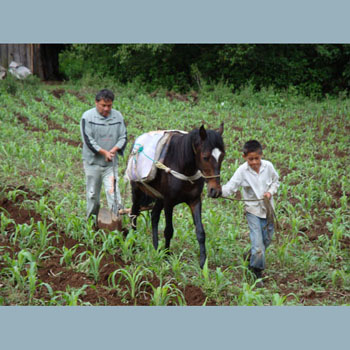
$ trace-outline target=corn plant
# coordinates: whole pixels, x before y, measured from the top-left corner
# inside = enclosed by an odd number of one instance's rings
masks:
[[[99,271],[101,262],[105,254],[104,252],[100,252],[97,256],[91,252],[89,250],[88,254],[90,255],[89,260],[89,275],[93,276],[95,283],[97,283],[99,279],[100,275]]]
[[[336,269],[332,271],[331,276],[332,285],[337,288],[341,288],[348,291],[350,288],[350,277],[349,272],[342,268],[343,269]]]
[[[34,295],[36,291],[37,283],[38,280],[37,275],[37,267],[36,262],[32,262],[30,263],[30,267],[27,271],[27,276],[29,291],[29,303],[31,303]]]
[[[39,201],[34,202],[34,207],[35,211],[43,217],[47,217],[47,213],[50,213],[51,211],[51,210],[48,203],[48,198],[44,196],[42,196]]]
[[[16,285],[21,289],[23,289],[25,284],[25,278],[26,277],[22,276],[21,271],[16,261],[13,261],[10,267],[4,268],[4,271],[9,278],[10,282],[15,285]]]
[[[277,293],[274,293],[272,297],[272,301],[271,305],[276,306],[281,306],[285,304],[287,297],[288,296],[281,296]]]
[[[186,275],[183,271],[185,264],[182,260],[182,257],[186,250],[184,250],[178,255],[172,254],[169,258],[168,260],[175,278],[177,280],[181,280],[186,281],[187,279]]]
[[[204,279],[204,286],[209,287],[210,285],[210,272],[208,266],[208,259],[206,259],[205,263],[202,270],[202,275]]]
[[[46,222],[38,221],[36,225],[37,231],[37,241],[40,249],[44,249],[49,243],[52,238],[50,235],[51,231],[49,231],[50,226],[52,226],[52,224],[47,225]]]
[[[259,280],[255,281],[253,285],[249,285],[248,283],[243,283],[243,285],[241,291],[237,297],[237,305],[241,305],[248,306],[256,305],[260,306],[264,305],[263,300],[263,295],[258,290],[254,290],[255,286],[258,281]]]
[[[87,273],[89,272],[89,268],[90,260],[89,258],[84,259],[88,254],[89,256],[89,251],[85,251],[79,254],[78,254],[75,260],[74,264],[77,271]]]
[[[90,247],[95,247],[96,243],[97,243],[100,236],[104,237],[103,236],[103,233],[99,231],[96,232],[94,228],[93,227],[93,221],[91,220],[90,219],[87,223],[85,230],[83,232],[83,239],[86,244]]]
[[[23,195],[25,197],[27,196],[27,192],[24,191],[19,189],[16,189],[8,191],[7,196],[7,198],[11,200],[12,202],[16,202],[16,200],[19,195]]]
[[[72,262],[73,257],[76,252],[77,248],[80,246],[82,246],[82,244],[77,244],[72,247],[73,248],[68,248],[64,246],[62,250],[62,256],[60,259],[60,263],[62,266],[64,262],[65,263],[67,267],[72,267],[73,263],[73,260]]]
[[[149,284],[152,289],[153,295],[152,293],[151,298],[150,305],[155,306],[165,306],[171,304],[180,305],[186,305],[186,302],[183,294],[175,285],[168,282],[163,285],[156,287],[149,283]]]
[[[10,218],[9,218],[2,212],[1,211],[0,220],[0,231],[2,235],[6,235],[7,233],[6,229],[10,224],[14,224],[14,220]]]
[[[85,227],[85,222],[86,222],[84,218],[76,216],[77,215],[70,215],[67,217],[66,228],[66,232],[68,232],[70,237],[71,237],[77,240],[80,240],[82,233],[82,232]],[[87,223],[92,227],[93,225],[93,221],[91,220]]]
[[[25,264],[29,263],[34,265],[35,261],[31,253],[25,250],[21,250],[17,255],[17,259],[11,259],[8,255],[4,256],[5,259],[8,266],[4,270],[9,277],[13,284],[17,285],[21,289],[23,289],[26,283],[27,278],[23,275]]]
[[[136,233],[132,232],[125,237],[124,237],[122,233],[118,232],[116,236],[115,235],[117,242],[118,240],[118,245],[121,250],[121,256],[124,261],[129,261],[133,258],[134,254],[133,249],[135,245],[136,241]]]
[[[121,239],[119,235],[120,234],[108,234],[103,241],[102,249],[100,250],[112,255],[116,254],[117,250],[119,246],[119,243]]]
[[[27,223],[21,224],[17,224],[15,229],[15,233],[11,237],[13,245],[14,244],[16,244],[18,236],[20,237],[20,246],[22,247],[29,246],[28,242],[29,243],[32,243],[32,240],[30,239],[33,234],[34,224],[33,219],[30,225],[26,224]]]
[[[89,285],[85,285],[79,289],[75,288],[67,287],[65,292],[58,292],[57,295],[52,298],[51,298],[50,302],[54,304],[59,302],[59,300],[63,300],[64,304],[64,305],[71,306],[76,306],[83,302],[80,298],[80,297],[86,294],[85,290],[88,286]]]
[[[217,294],[219,293],[229,285],[231,284],[231,283],[227,277],[225,276],[225,272],[227,271],[221,271],[221,267],[217,267],[215,272],[215,276],[214,281],[215,291]]]
[[[140,291],[140,287],[142,286],[142,280],[147,277],[147,275],[151,274],[151,271],[147,269],[140,266],[137,266],[134,271],[130,272],[126,269],[122,268],[117,270],[110,274],[108,278],[109,283],[113,288],[117,288],[117,286],[123,278],[128,282],[128,285],[126,286],[128,294],[129,294],[132,300],[136,301],[137,296]],[[117,282],[116,280],[116,276],[119,275]]]

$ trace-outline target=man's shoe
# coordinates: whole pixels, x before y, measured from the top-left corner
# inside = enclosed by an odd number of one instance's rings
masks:
[[[263,280],[259,280],[255,283],[255,287],[258,288],[263,288],[264,287],[264,283]]]
[[[262,272],[263,270],[261,269],[249,266],[249,270],[252,271],[252,272],[256,278],[257,279],[262,278]]]

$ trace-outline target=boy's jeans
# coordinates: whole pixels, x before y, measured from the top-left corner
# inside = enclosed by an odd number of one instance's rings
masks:
[[[266,248],[270,245],[273,235],[274,230],[273,223],[267,224],[267,219],[261,218],[247,212],[246,215],[250,232],[250,237],[252,246],[251,250],[250,267],[256,268],[261,270],[265,268],[265,252]]]
[[[114,200],[113,175],[113,167],[109,166],[105,167],[97,165],[90,165],[84,162],[84,167],[86,179],[86,189],[87,211],[87,219],[93,214],[97,216],[100,206],[100,196],[102,183],[103,183],[107,199],[108,206],[111,210]],[[121,198],[120,193],[118,186],[118,176],[116,176],[116,185],[117,202],[120,206],[121,202]],[[117,166],[115,170],[116,175],[118,175]]]

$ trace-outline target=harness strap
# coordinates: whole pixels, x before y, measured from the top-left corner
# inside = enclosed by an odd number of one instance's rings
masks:
[[[159,161],[157,161],[148,156],[144,151],[143,145],[139,144],[135,144],[135,146],[139,146],[139,148],[133,152],[135,157],[137,153],[143,153],[145,157],[146,157],[154,163],[157,168],[163,170],[167,173],[171,174],[175,177],[179,179],[184,181],[188,181],[192,184],[201,177],[205,179],[216,178],[221,176],[219,175],[215,175],[209,176],[205,175],[199,170],[193,175],[192,176],[188,176],[180,173],[168,167],[164,164]],[[145,182],[140,179],[139,178],[139,182],[140,182],[152,193],[158,198],[164,198],[164,197],[161,193]],[[196,154],[196,151],[194,146],[192,143],[192,147],[195,154]]]
[[[192,185],[193,183],[193,182],[203,176],[200,170],[198,170],[195,174],[191,176],[187,176],[180,173],[174,170],[173,170],[162,163],[158,161],[155,161],[155,163],[156,167],[160,169],[166,171],[164,172],[172,174],[175,177],[179,179],[185,181],[189,181]]]
[[[144,187],[145,187],[158,198],[163,199],[164,197],[161,193],[151,186],[146,183],[147,182],[141,181],[140,181]]]

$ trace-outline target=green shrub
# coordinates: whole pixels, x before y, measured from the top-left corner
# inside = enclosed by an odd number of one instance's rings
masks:
[[[73,44],[59,54],[60,72],[64,74],[66,78],[76,80],[81,79],[88,75],[96,76],[102,79],[109,77],[115,81],[121,83],[137,82],[149,91],[154,91],[160,87],[179,92],[186,92],[201,89],[205,83],[214,84],[222,83],[239,91],[249,84],[257,91],[265,88],[286,89],[293,85],[302,94],[316,97],[330,93],[336,94],[350,88],[350,69],[348,63],[350,59],[350,45],[317,44],[205,44]]]

